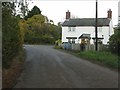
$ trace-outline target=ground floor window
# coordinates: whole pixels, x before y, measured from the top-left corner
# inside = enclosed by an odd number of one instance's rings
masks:
[[[71,41],[72,40],[68,39],[68,43],[71,43]]]
[[[72,43],[75,43],[75,39],[72,39]]]

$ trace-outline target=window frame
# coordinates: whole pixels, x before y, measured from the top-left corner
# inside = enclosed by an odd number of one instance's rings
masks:
[[[76,28],[77,27],[68,27],[68,32],[75,32]]]

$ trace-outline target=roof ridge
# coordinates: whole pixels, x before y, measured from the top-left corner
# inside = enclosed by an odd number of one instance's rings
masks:
[[[72,18],[74,19],[69,19],[69,21],[63,21],[65,22],[61,25],[63,26],[95,26],[95,18]],[[98,18],[98,22],[99,26],[108,26],[110,22],[111,21],[107,18]]]

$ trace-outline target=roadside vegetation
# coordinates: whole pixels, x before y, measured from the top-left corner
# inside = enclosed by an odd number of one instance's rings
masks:
[[[25,50],[24,49],[22,50],[17,54],[19,55],[17,55],[12,59],[11,66],[8,68],[7,69],[3,67],[2,74],[2,88],[11,88],[17,83],[17,79],[20,75],[22,71],[24,68],[25,54]]]
[[[120,27],[114,29],[114,34],[110,37],[109,41],[110,39],[109,51],[113,53],[118,55],[119,57],[120,55]]]
[[[22,38],[22,34],[20,30],[19,25],[18,26],[19,19],[12,14],[12,9],[11,5],[13,4],[9,3],[2,3],[3,8],[2,9],[2,37],[3,35],[2,40],[2,45],[3,43],[2,48],[2,64],[3,68],[9,68],[11,66],[12,60],[16,55],[19,55],[17,54],[21,51],[23,42]]]
[[[55,46],[54,49],[61,49],[63,48],[59,46]]]
[[[82,58],[90,60],[99,62],[103,64],[104,65],[106,65],[110,67],[116,68],[120,67],[120,65],[118,66],[119,59],[120,59],[117,55],[113,54],[110,52],[104,52],[90,51],[83,51],[85,52],[81,52],[77,53],[78,56]]]
[[[24,62],[25,55],[23,47],[23,34],[19,26],[19,21],[20,19],[13,13],[14,9],[14,4],[9,2],[2,2],[2,88],[10,88],[14,85],[15,81],[20,74],[20,73],[22,70]]]
[[[112,53],[109,51],[110,52],[106,51],[81,51],[69,50],[65,50],[61,47],[59,46],[55,46],[54,49],[57,49],[64,52],[69,53],[80,58],[91,61],[91,62],[96,63],[100,65],[106,66],[111,68],[116,69],[120,68],[120,56],[119,58],[118,54]]]
[[[25,16],[25,19],[21,19],[19,23],[20,27],[24,34],[24,43],[29,44],[55,44],[55,41],[59,39],[61,37],[60,32],[61,34],[61,27],[58,25],[59,26],[55,25],[54,24],[53,20],[49,20],[47,17],[47,16],[42,15],[40,9],[36,6],[35,5],[31,11],[30,10],[27,16]]]

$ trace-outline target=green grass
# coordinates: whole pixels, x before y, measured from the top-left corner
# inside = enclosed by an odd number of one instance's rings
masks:
[[[118,56],[113,54],[109,52],[104,52],[90,51],[83,51],[85,52],[81,52],[77,53],[78,56],[83,58],[86,59],[99,62],[103,64],[111,67],[116,68],[120,67],[120,64],[117,63],[120,61],[120,57],[118,57]]]
[[[78,51],[66,50],[60,48],[62,47],[56,46],[55,45],[54,49],[58,49],[64,52],[69,53],[75,56],[82,58],[86,60],[93,61],[91,62],[106,66],[111,68],[116,69],[120,68],[120,57],[117,55],[110,53],[112,52],[107,52],[93,51],[86,51],[82,52]]]

